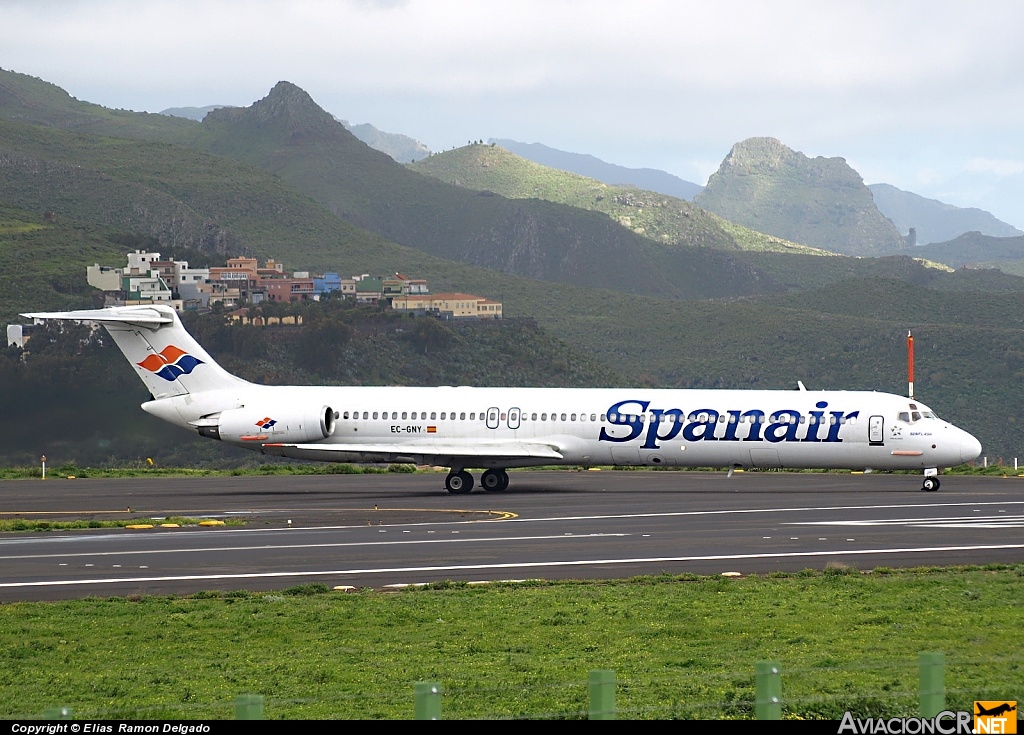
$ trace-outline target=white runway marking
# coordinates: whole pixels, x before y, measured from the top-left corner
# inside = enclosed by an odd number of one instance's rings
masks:
[[[895,526],[929,528],[989,529],[1018,528],[1024,527],[1024,516],[1008,515],[999,515],[995,516],[970,516],[927,518],[912,518],[865,520],[842,520],[811,522],[792,522],[784,525],[817,525],[840,526]]]
[[[697,517],[715,515],[748,515],[762,513],[877,510],[905,508],[918,509],[925,508],[1001,506],[1024,505],[1024,501],[999,501],[995,502],[972,502],[846,506],[833,506],[751,509],[726,509],[716,510],[561,516],[533,518],[524,517],[477,520],[443,521],[385,524],[389,528],[419,528],[435,526],[478,525],[485,523],[523,523],[643,518]],[[0,538],[0,546],[44,543],[94,541],[115,539],[124,540],[126,536],[119,533],[108,533],[86,536],[80,534],[70,535],[52,531],[44,537],[34,534],[30,537],[10,537]],[[209,531],[187,531],[193,535],[262,534],[294,533],[294,528],[222,528]],[[303,532],[359,529],[366,529],[365,525],[333,525],[302,527]],[[160,538],[160,536],[140,536],[139,538]]]
[[[738,514],[745,515],[763,513],[770,513],[863,510],[878,510],[908,508],[918,509],[925,508],[999,506],[1024,505],[1024,501],[998,501],[996,502],[969,502],[914,504],[896,504],[852,506],[789,507],[767,508],[734,509],[623,514],[567,516],[544,517],[540,518],[519,517],[500,521],[504,523],[521,523],[578,520],[610,520],[626,518],[669,517],[701,516]]]
[[[364,568],[341,570],[194,575],[177,575],[122,578],[108,578],[0,583],[0,588],[77,586],[107,584],[133,584],[149,582],[199,581],[319,577],[332,576],[344,577],[377,574],[415,574],[419,573],[566,567],[578,567],[697,561],[725,561],[729,560],[803,558],[830,556],[874,556],[907,553],[925,553],[1017,549],[1024,549],[1024,544],[987,545],[849,550],[779,553],[741,554],[587,560],[570,560],[543,562],[520,562],[493,564],[439,565],[416,567]]]
[[[619,533],[593,533],[589,534],[562,534],[545,536],[466,538],[354,542],[321,543],[311,544],[290,544],[184,548],[149,550],[86,552],[50,554],[0,556],[0,561],[34,559],[115,556],[161,554],[222,552],[229,551],[249,551],[349,547],[396,546],[404,545],[499,542],[549,540],[576,540],[589,538],[624,537],[631,534]]]

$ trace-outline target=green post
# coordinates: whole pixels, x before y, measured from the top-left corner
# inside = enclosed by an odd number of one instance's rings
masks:
[[[438,682],[417,682],[415,686],[414,720],[441,720],[441,705],[442,687]]]
[[[590,670],[589,675],[589,720],[611,720],[616,719],[615,686],[615,672],[611,670]]]
[[[241,694],[236,696],[235,703],[236,720],[263,720],[263,708],[264,696],[256,694]]]
[[[57,720],[72,719],[72,709],[66,706],[59,706],[61,707],[46,708],[43,713],[43,718],[47,720]]]
[[[769,661],[762,661],[755,664],[755,690],[756,694],[755,713],[757,720],[781,720],[781,675],[778,663]]]
[[[946,709],[945,699],[944,664],[944,654],[940,652],[920,652],[919,657],[919,670],[920,674],[919,699],[920,713],[923,718],[932,718]]]

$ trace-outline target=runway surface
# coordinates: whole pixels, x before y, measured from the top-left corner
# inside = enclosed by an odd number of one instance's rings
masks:
[[[244,526],[145,530],[105,529],[0,534],[0,601],[66,599],[88,596],[182,593],[211,589],[271,590],[312,583],[379,587],[451,580],[476,581],[548,578],[620,578],[659,573],[742,574],[843,565],[859,568],[1024,562],[1024,480],[1017,478],[944,477],[939,492],[921,493],[919,476],[767,473],[723,473],[591,471],[587,472],[513,472],[507,492],[452,496],[443,490],[443,474],[139,479],[22,480],[0,482],[0,516],[58,520],[181,515],[246,521]]]

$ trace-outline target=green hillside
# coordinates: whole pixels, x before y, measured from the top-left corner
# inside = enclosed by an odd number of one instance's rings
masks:
[[[196,122],[160,114],[141,113],[125,110],[114,110],[91,103],[78,100],[56,85],[37,78],[0,68],[0,118],[30,124],[61,128],[76,132],[130,138],[157,139],[167,142],[183,142],[193,138],[200,127]]]
[[[614,221],[638,234],[665,244],[679,244],[728,250],[772,251],[824,255],[833,254],[753,231],[731,223],[684,200],[629,186],[612,186],[584,176],[547,167],[516,155],[496,145],[475,144],[433,155],[409,165],[411,169],[451,184],[479,191],[490,191],[512,199],[539,199],[604,213]]]
[[[0,326],[0,330],[28,305],[41,309],[61,309],[90,306],[95,292],[85,281],[85,267],[96,262],[107,262],[114,258],[123,259],[124,248],[110,240],[111,233],[102,228],[69,223],[59,218],[56,222],[44,221],[42,211],[27,211],[0,204]]]
[[[940,273],[949,272],[945,266],[905,256],[890,256],[874,258],[858,258],[843,256],[824,259],[818,257],[797,254],[787,255],[770,252],[746,252],[743,257],[782,286],[790,290],[816,289],[826,285],[849,279],[883,278],[904,280],[921,285],[930,285]],[[979,290],[1005,290],[1004,286],[998,286],[988,278],[971,286]],[[1024,281],[1015,279],[1015,283],[1024,285]]]
[[[1009,330],[1024,330],[1024,291],[1022,279],[1016,278],[1018,290],[998,292],[958,289],[951,283],[962,279],[958,274],[937,274],[925,288],[913,287],[905,281],[890,279],[850,279],[818,289],[767,298],[760,303],[839,315],[856,314],[861,317],[882,321],[891,319],[910,326],[915,324],[996,326]]]
[[[377,237],[343,222],[316,203],[255,166],[179,146],[148,141],[69,133],[60,129],[0,121],[0,154],[5,158],[4,177],[0,179],[0,197],[4,202],[32,211],[52,211],[63,218],[96,223],[155,237],[170,246],[225,252],[251,251],[265,256],[287,248],[287,255],[302,263],[315,257],[327,242],[371,252],[390,250],[393,255],[403,250]]]
[[[946,242],[940,242],[914,248],[914,252],[956,268],[966,265],[974,267],[990,267],[999,268],[1007,272],[1021,275],[1024,270],[1024,236],[1002,237],[988,236],[972,230]]]
[[[809,158],[770,138],[752,138],[735,145],[716,173],[710,177],[707,187],[695,197],[694,203],[727,219],[750,228],[790,240],[848,255],[875,255],[905,250],[908,246],[894,225],[878,211],[870,192],[859,175],[841,158]]]

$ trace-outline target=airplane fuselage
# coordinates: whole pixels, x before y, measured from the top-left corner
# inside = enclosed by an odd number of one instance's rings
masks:
[[[145,404],[144,409],[170,421],[195,428],[202,417],[228,406],[239,412],[237,422],[206,434],[239,446],[285,456],[343,461],[416,461],[424,457],[424,446],[487,442],[530,442],[555,446],[562,457],[469,460],[464,465],[482,468],[528,466],[541,464],[820,468],[917,469],[954,466],[976,456],[980,448],[972,436],[935,416],[920,402],[891,394],[857,391],[796,391],[407,387],[275,387],[248,385],[241,389],[203,396],[167,398]],[[335,411],[335,425],[327,437],[308,426],[326,407]],[[346,444],[353,457],[328,447]],[[395,447],[394,451],[374,452],[382,443]],[[303,445],[300,451],[290,452],[287,444]],[[355,451],[354,445],[367,445],[367,452]],[[316,453],[313,443],[324,446],[324,452]],[[447,464],[435,456],[430,463]]]

